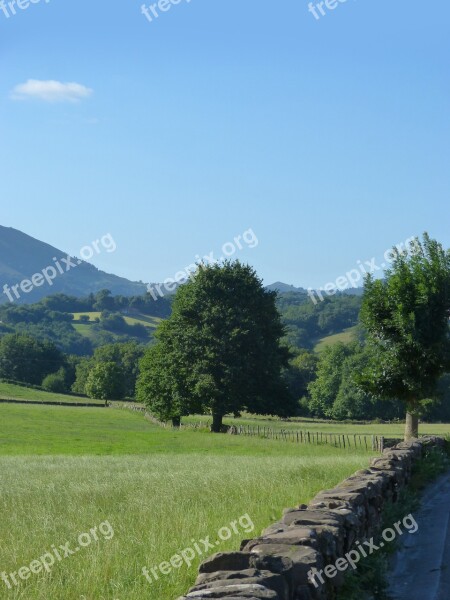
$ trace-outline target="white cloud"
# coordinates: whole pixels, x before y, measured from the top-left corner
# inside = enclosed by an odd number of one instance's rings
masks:
[[[64,83],[52,80],[46,81],[30,79],[25,83],[15,86],[11,93],[12,100],[21,100],[30,98],[42,100],[48,102],[75,102],[88,97],[93,93],[93,90],[83,85],[76,83]]]

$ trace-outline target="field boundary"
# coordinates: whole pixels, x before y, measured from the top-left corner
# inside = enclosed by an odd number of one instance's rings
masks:
[[[272,428],[264,426],[256,426],[232,425],[227,427],[227,433],[231,435],[240,435],[269,440],[275,440],[301,444],[329,445],[337,448],[350,449],[360,448],[382,453],[386,447],[391,447],[402,440],[395,438],[388,438],[384,436],[369,434],[346,434],[315,432],[304,430],[293,430]],[[129,403],[123,403],[114,407],[141,413],[146,419],[163,428],[170,428],[178,430],[189,429],[209,429],[211,421],[188,423],[175,427],[159,420],[143,406]]]
[[[74,402],[43,401],[35,400],[18,399],[6,398],[0,398],[0,403],[18,404],[33,405],[56,406],[73,407],[106,408],[105,404],[100,403],[96,404],[92,403]]]
[[[398,502],[400,493],[410,481],[413,465],[422,458],[429,447],[443,449],[446,444],[445,439],[434,436],[425,436],[419,439],[400,443],[390,449],[385,449],[382,456],[372,459],[368,468],[357,472],[332,489],[319,492],[308,504],[285,510],[282,518],[262,532],[261,536],[250,540],[243,540],[240,552],[215,553],[201,564],[196,582],[186,595],[177,600],[200,600],[208,598],[255,597],[277,600],[332,600],[345,580],[342,571],[355,568],[362,548],[360,541],[375,551],[374,539],[382,529],[382,510],[387,503]],[[388,540],[384,535],[388,531],[396,535],[394,529],[386,529],[382,533],[384,541],[392,541],[392,534]],[[403,524],[407,519],[413,515],[406,515]]]

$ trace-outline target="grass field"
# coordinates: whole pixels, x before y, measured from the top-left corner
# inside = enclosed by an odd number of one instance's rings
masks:
[[[352,327],[348,328],[337,334],[327,336],[319,340],[314,347],[314,351],[319,353],[328,346],[333,345],[339,342],[344,343],[349,343],[356,340],[357,330],[357,326]]]
[[[90,322],[94,322],[96,319],[101,317],[101,312],[97,311],[91,311],[89,312],[80,312],[72,313],[74,318],[73,326],[81,333],[86,334]],[[133,317],[122,315],[128,325],[140,324],[151,329],[155,329],[161,320],[160,318],[147,316],[142,314],[135,314]],[[88,323],[80,323],[80,316],[89,316],[89,321]]]
[[[80,334],[94,342],[96,340],[97,336],[97,332],[91,328],[90,324],[88,323],[83,323],[73,322],[72,325],[75,330]]]
[[[49,573],[34,574],[9,591],[0,579],[0,598],[19,600],[130,600],[171,600],[182,594],[194,580],[200,557],[188,569],[185,565],[150,585],[141,573],[142,566],[153,567],[208,535],[215,541],[219,530],[247,513],[255,526],[254,533],[241,532],[218,546],[218,550],[238,549],[241,538],[259,534],[260,530],[279,517],[283,508],[307,501],[319,490],[333,485],[368,463],[369,453],[312,446],[301,446],[238,436],[214,435],[200,431],[161,429],[137,414],[118,409],[72,408],[25,405],[0,405],[0,459],[2,514],[0,522],[0,571],[11,573],[39,558],[54,545],[77,546],[77,536],[107,520],[115,532],[110,541],[100,536],[98,541],[55,564]]]
[[[241,425],[255,427],[268,427],[279,430],[283,429],[293,431],[299,430],[303,431],[354,435],[373,435],[384,436],[388,438],[401,438],[404,433],[404,423],[399,422],[395,423],[376,423],[372,422],[366,424],[348,423],[307,419],[303,419],[281,420],[277,418],[266,418],[253,415],[245,415],[236,419],[232,417],[224,418],[224,423],[228,425]],[[436,424],[422,423],[419,428],[421,434],[450,435],[450,424]],[[211,416],[193,415],[188,417],[183,417],[182,423],[211,423]]]
[[[54,393],[28,388],[13,384],[0,382],[0,399],[8,399],[28,401],[55,402],[70,403],[74,402],[79,403],[93,403],[104,404],[104,401],[98,401],[88,398]]]
[[[79,321],[81,316],[88,316],[90,322],[93,322],[96,318],[100,318],[102,312],[98,311],[90,311],[88,312],[78,312],[72,313],[75,321]]]

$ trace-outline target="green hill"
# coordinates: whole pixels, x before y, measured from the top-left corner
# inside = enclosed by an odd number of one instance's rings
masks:
[[[84,397],[71,395],[51,393],[46,391],[23,386],[17,384],[7,383],[0,380],[0,400],[15,400],[27,402],[39,402],[48,403],[52,402],[63,403],[85,403],[104,404],[104,402],[94,400]]]
[[[330,336],[343,335],[343,340],[351,341],[347,332],[357,325],[361,301],[360,296],[342,294],[331,297],[327,297],[322,301],[314,304],[306,293],[296,292],[280,293],[277,302],[283,322],[287,329],[286,339],[290,345],[313,350],[319,341]]]
[[[348,328],[339,333],[326,336],[318,340],[314,347],[314,352],[320,352],[326,347],[340,342],[345,343],[349,343],[357,339],[357,326],[352,327]]]

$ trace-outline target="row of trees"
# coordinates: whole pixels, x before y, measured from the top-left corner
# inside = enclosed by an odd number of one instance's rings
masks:
[[[135,342],[109,344],[96,349],[92,357],[82,359],[77,363],[75,380],[71,388],[73,392],[86,395],[90,397],[104,400],[111,399],[119,400],[125,398],[134,398],[137,378],[139,371],[139,363],[144,354],[145,347]]]
[[[70,363],[67,358],[53,343],[45,341],[43,342],[27,335],[15,334],[8,334],[0,337],[0,378],[13,380],[39,386],[46,377],[62,368],[70,368]]]
[[[128,310],[141,312],[163,318],[167,317],[170,313],[170,300],[165,298],[159,298],[156,300],[148,293],[141,296],[134,296],[128,297],[120,295],[113,296],[109,290],[103,289],[95,294],[91,293],[85,298],[80,298],[60,293],[45,298],[38,303],[48,310],[68,313],[79,312],[101,311],[106,310],[112,312],[122,312]]]
[[[134,398],[140,359],[144,356],[145,347],[135,342],[109,344],[96,349],[93,356],[83,358],[73,355],[67,355],[60,351],[52,342],[39,340],[28,335],[18,334],[7,334],[0,338],[0,379],[42,387],[49,392],[66,393],[72,392],[99,399],[113,399]]]

